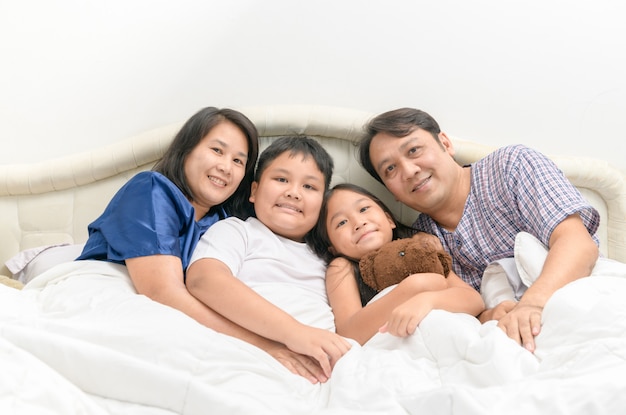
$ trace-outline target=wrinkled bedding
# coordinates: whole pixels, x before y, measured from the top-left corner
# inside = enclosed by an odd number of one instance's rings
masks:
[[[21,291],[0,285],[0,414],[125,414],[136,415],[193,414],[496,414],[606,414],[623,413],[626,407],[626,272],[619,276],[626,265],[617,262],[611,276],[596,275],[571,283],[557,292],[545,307],[543,326],[535,354],[523,350],[491,322],[482,325],[472,316],[436,310],[427,315],[414,335],[400,339],[387,334],[378,334],[362,347],[356,344],[337,364],[328,383],[315,385],[291,373],[267,354],[245,343],[210,330],[177,311],[136,294],[124,266],[95,261],[62,263],[34,279]]]

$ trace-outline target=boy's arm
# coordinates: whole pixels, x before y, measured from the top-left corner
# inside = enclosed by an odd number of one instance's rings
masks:
[[[534,352],[535,346],[534,337],[540,333],[542,311],[546,303],[556,290],[577,279],[590,275],[594,265],[599,255],[599,250],[582,221],[579,215],[575,214],[568,217],[556,226],[550,237],[548,254],[541,273],[535,282],[528,289],[514,308],[498,321],[498,325],[512,338],[529,350]]]
[[[155,301],[181,311],[205,326],[222,333],[247,342],[263,350],[272,356],[293,373],[304,377],[313,383],[322,382],[328,380],[320,365],[315,361],[307,356],[289,350],[285,345],[260,336],[228,320],[211,309],[190,294],[183,282],[182,265],[178,257],[167,255],[155,255],[128,259],[126,263],[130,277],[138,293],[142,294]]]
[[[289,349],[312,357],[320,364],[326,376],[330,376],[332,367],[339,358],[349,350],[350,346],[346,340],[336,334],[326,330],[315,328],[301,324],[290,315],[268,301],[234,276],[226,265],[218,260],[210,258],[202,258],[192,263],[187,271],[187,287],[191,294],[209,307],[233,322],[261,336],[285,344]]]

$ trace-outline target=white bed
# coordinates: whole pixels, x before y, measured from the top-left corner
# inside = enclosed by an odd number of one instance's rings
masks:
[[[119,414],[142,415],[187,414],[480,414],[612,414],[626,411],[626,233],[626,187],[624,175],[600,160],[554,156],[556,163],[601,213],[601,251],[609,260],[591,276],[558,290],[545,308],[543,329],[534,356],[516,345],[492,322],[482,325],[469,316],[433,310],[423,321],[415,335],[403,340],[380,334],[362,347],[356,345],[338,363],[329,382],[315,386],[290,373],[262,351],[199,325],[182,314],[136,294],[123,266],[95,262],[63,262],[33,279],[22,290],[0,284],[0,414]],[[34,164],[0,166],[0,257],[2,264],[19,255],[35,257],[28,267],[41,269],[43,253],[68,252],[85,241],[87,224],[97,217],[115,191],[137,171],[148,169],[161,155],[182,122],[148,132],[94,151]],[[336,160],[335,182],[348,181],[365,185],[384,199],[404,221],[410,222],[417,213],[400,207],[356,162],[353,142],[359,137],[363,123],[374,114],[348,109],[317,106],[271,106],[240,109],[258,125],[263,147],[276,136],[301,132],[319,138]],[[493,149],[453,137],[460,163],[472,162]],[[524,261],[540,265],[541,258],[524,249]],[[12,277],[11,271],[3,264],[0,274]],[[38,253],[35,248],[66,244]]]

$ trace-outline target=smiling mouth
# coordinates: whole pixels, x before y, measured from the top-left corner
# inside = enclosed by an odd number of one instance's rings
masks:
[[[300,213],[302,212],[302,210],[294,206],[285,204],[277,204],[276,206],[280,208],[285,209],[291,210],[295,212]]]
[[[225,186],[227,185],[226,181],[225,181],[214,176],[208,176],[209,180],[216,184],[221,186]]]
[[[431,177],[432,176],[430,176],[422,180],[415,185],[412,190],[412,192],[414,192],[418,191],[423,187],[430,181]]]

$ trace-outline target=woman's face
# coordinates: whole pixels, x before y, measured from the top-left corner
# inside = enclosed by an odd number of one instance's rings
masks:
[[[204,216],[210,208],[222,203],[235,193],[245,174],[248,155],[248,144],[245,134],[234,124],[229,121],[223,121],[210,130],[208,134],[202,138],[193,150],[188,154],[184,164],[185,175],[194,199],[191,203],[195,209],[196,220]]]
[[[328,200],[327,209],[326,229],[331,243],[331,252],[335,255],[343,255],[353,259],[358,260],[367,253],[377,249],[393,239],[393,229],[396,227],[391,217],[376,203],[369,197],[350,190],[335,190]]]

